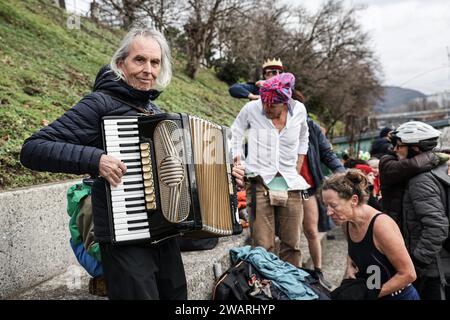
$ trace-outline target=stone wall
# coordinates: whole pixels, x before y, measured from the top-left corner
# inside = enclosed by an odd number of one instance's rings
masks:
[[[71,250],[69,240],[70,236],[68,228],[69,217],[66,210],[66,190],[77,181],[71,181],[60,184],[52,184],[0,193],[0,298],[13,294],[37,284],[65,271],[69,265],[77,262]]]

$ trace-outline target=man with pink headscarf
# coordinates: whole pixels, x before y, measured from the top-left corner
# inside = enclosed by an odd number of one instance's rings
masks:
[[[240,164],[241,160],[245,160],[247,203],[250,215],[250,228],[253,247],[261,246],[269,251],[273,251],[275,246],[275,216],[279,223],[278,235],[280,239],[280,258],[292,264],[297,267],[301,267],[300,237],[303,216],[302,193],[310,187],[300,174],[304,156],[308,149],[308,138],[307,113],[303,104],[292,99],[292,93],[295,83],[295,77],[290,73],[283,73],[264,82],[260,90],[260,99],[249,102],[244,106],[236,118],[231,128],[233,135],[233,154],[235,158],[235,164]],[[245,159],[243,145],[246,138],[248,146],[248,155]]]

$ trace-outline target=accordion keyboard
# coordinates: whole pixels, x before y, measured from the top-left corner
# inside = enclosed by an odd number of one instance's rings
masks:
[[[115,157],[124,162],[127,167],[127,172],[122,178],[122,182],[116,187],[110,187],[111,193],[111,203],[114,228],[114,235],[117,242],[150,238],[150,232],[146,209],[148,202],[146,204],[146,192],[153,189],[148,187],[154,182],[147,177],[145,180],[145,187],[142,169],[142,147],[139,142],[138,123],[137,119],[131,118],[129,119],[104,119],[104,126],[106,149],[107,154]]]

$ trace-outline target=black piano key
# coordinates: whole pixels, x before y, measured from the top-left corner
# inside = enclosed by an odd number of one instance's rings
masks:
[[[141,165],[131,165],[126,167],[128,168],[126,169],[130,169],[141,168]]]
[[[126,138],[139,137],[139,134],[137,133],[135,134],[119,134],[118,137],[121,138]]]
[[[123,182],[124,187],[126,185],[133,185],[138,184],[142,185],[142,181],[127,181]]]
[[[143,173],[142,172],[141,169],[140,171],[127,172],[123,175],[126,176],[134,175]]]
[[[126,192],[130,192],[144,190],[144,187],[137,187],[135,188],[126,188],[122,191]]]
[[[120,153],[123,154],[131,153],[135,153],[139,152],[139,149],[135,149],[137,150],[121,150]]]
[[[126,223],[130,225],[139,223],[148,222],[148,220],[146,219],[140,219],[142,220],[137,220],[129,221]]]
[[[126,197],[125,202],[130,201],[144,200],[146,198],[142,197],[136,197],[132,198],[127,198]]]
[[[125,159],[120,161],[124,162],[126,164],[127,163],[139,161],[139,159]]]
[[[129,204],[124,206],[126,207],[124,208],[130,208],[139,207],[143,205],[144,204]]]
[[[129,231],[142,230],[140,229],[147,230],[150,228],[147,226],[143,227],[132,227],[128,228]]]
[[[134,122],[118,122],[117,121],[116,126],[125,125],[134,125],[139,123],[136,121],[132,121]]]
[[[132,131],[136,131],[138,129],[136,128],[119,128],[121,127],[117,128],[117,131],[120,132]]]
[[[123,143],[118,145],[120,146],[118,147],[130,147],[139,146],[139,143]]]
[[[127,210],[126,213],[127,214],[131,215],[145,213],[146,211],[145,209],[141,210],[143,209],[139,210]]]

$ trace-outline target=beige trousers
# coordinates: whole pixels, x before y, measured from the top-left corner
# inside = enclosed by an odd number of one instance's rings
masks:
[[[303,203],[300,191],[289,191],[289,197],[286,207],[271,206],[268,191],[263,183],[258,179],[252,179],[246,186],[247,209],[249,213],[250,221],[251,238],[253,247],[261,246],[270,252],[274,252],[275,244],[275,219],[278,219],[279,226],[278,235],[280,239],[280,245],[279,258],[292,264],[297,267],[301,267],[302,260],[302,256],[300,248],[300,238],[302,230],[303,210]],[[251,203],[253,198],[252,193],[252,184],[256,184],[256,213],[253,213],[253,207]]]

